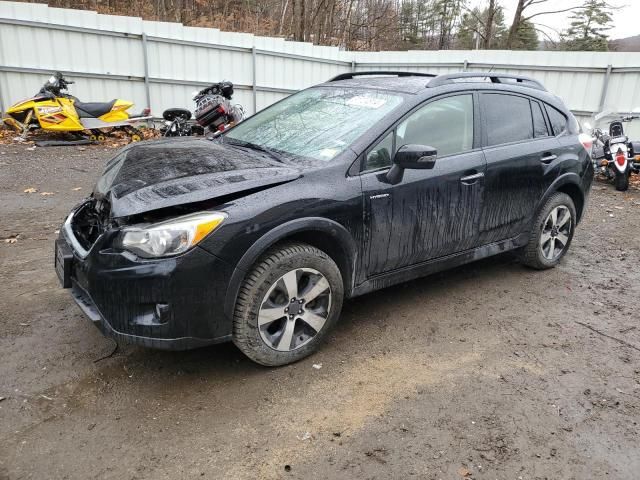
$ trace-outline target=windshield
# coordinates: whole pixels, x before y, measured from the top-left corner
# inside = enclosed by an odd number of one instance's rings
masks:
[[[330,160],[343,151],[361,135],[403,101],[401,96],[380,91],[351,88],[325,88],[319,87],[306,90],[293,95],[245,120],[230,131],[224,137],[291,156],[293,161],[297,157],[303,157],[326,161]]]

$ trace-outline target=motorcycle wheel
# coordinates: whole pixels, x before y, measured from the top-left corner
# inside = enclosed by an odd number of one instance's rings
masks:
[[[617,191],[627,191],[629,187],[629,182],[630,172],[627,170],[624,174],[617,171],[615,177],[614,184]]]

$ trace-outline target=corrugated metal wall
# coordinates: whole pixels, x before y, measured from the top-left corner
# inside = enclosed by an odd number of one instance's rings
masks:
[[[627,113],[640,107],[640,53],[478,51],[345,52],[335,48],[203,28],[186,27],[176,23],[152,22],[133,17],[103,15],[88,11],[52,8],[46,5],[0,1],[0,109],[37,92],[51,72],[61,71],[76,82],[71,91],[84,101],[105,101],[117,97],[135,101],[137,111],[150,104],[153,113],[158,116],[166,108],[175,106],[192,107],[192,91],[212,82],[227,79],[237,85],[235,99],[250,114],[295,91],[323,81],[341,72],[392,69],[437,73],[460,71],[495,71],[530,75],[543,82],[548,89],[560,96],[579,117],[586,117],[603,109]]]

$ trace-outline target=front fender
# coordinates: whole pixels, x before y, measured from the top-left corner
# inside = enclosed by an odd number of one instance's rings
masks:
[[[347,259],[350,270],[347,274],[346,283],[351,290],[357,255],[356,243],[346,228],[336,221],[320,217],[309,217],[292,220],[272,229],[257,240],[244,254],[236,266],[230,279],[226,294],[224,310],[227,317],[232,318],[238,292],[247,273],[252,266],[265,251],[278,242],[299,233],[308,232],[320,232],[328,234],[336,240]]]

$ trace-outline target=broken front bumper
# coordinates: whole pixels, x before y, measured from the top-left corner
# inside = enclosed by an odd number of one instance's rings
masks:
[[[193,348],[231,340],[232,320],[224,315],[223,307],[228,283],[232,270],[226,263],[203,249],[196,247],[179,256],[163,259],[145,260],[108,248],[106,238],[100,238],[89,251],[77,252],[63,227],[55,246],[55,259],[56,271],[64,288],[70,288],[73,298],[85,314],[104,334],[125,342],[153,348],[180,350]]]

